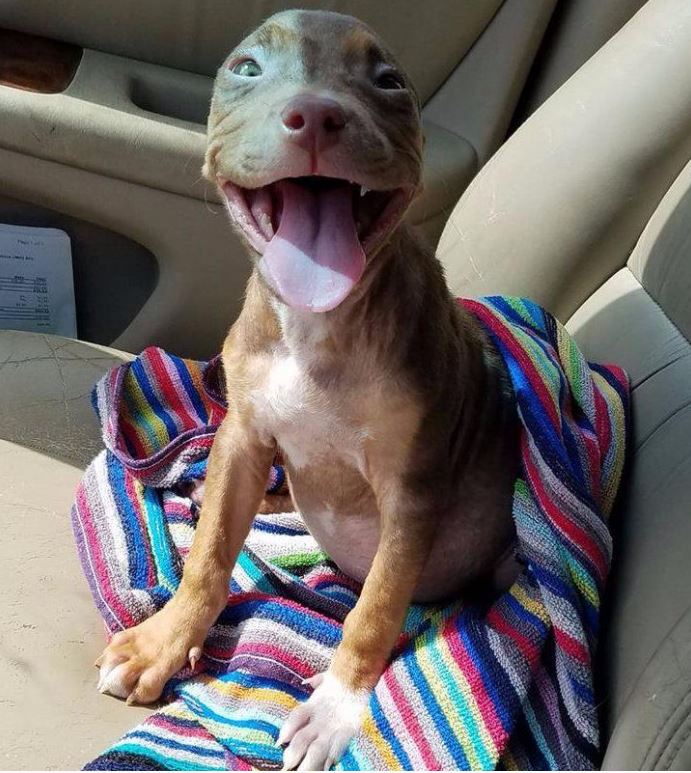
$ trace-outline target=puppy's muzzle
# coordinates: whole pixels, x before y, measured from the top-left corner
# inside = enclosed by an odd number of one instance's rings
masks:
[[[281,112],[281,122],[284,135],[289,141],[310,152],[318,154],[338,143],[342,137],[342,133],[348,121],[348,117],[342,106],[334,99],[315,95],[303,94],[290,100]]]

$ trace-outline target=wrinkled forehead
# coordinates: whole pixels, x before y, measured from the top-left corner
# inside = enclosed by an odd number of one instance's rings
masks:
[[[300,69],[307,80],[324,79],[341,74],[358,65],[375,67],[379,64],[392,64],[400,69],[393,55],[371,29],[356,18],[332,12],[293,10],[278,13],[272,16],[235,49],[234,54],[262,50],[265,54],[279,56],[291,62]]]

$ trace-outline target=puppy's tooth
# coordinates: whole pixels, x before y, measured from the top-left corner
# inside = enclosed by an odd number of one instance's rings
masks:
[[[261,229],[266,237],[270,239],[273,238],[274,234],[273,223],[272,225],[271,219],[267,213],[263,213],[261,217],[261,224],[260,222]]]
[[[369,191],[371,189],[366,188],[365,186],[361,186],[360,193],[360,197],[364,197]]]

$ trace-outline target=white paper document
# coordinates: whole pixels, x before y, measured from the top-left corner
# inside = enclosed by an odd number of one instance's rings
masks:
[[[58,229],[0,224],[0,328],[55,334],[72,337],[77,335],[71,244],[68,234]]]

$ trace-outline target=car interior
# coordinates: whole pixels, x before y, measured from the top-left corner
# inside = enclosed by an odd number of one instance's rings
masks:
[[[614,553],[595,678],[600,695],[604,769],[683,769],[691,766],[691,155],[691,6],[687,0],[443,0],[432,5],[411,0],[388,4],[356,0],[223,2],[219,0],[120,0],[116,4],[68,0],[49,8],[40,0],[5,0],[0,6],[0,224],[62,228],[71,239],[77,338],[0,329],[0,426],[3,592],[0,596],[0,752],[8,768],[78,768],[149,712],[97,693],[93,662],[103,647],[104,631],[79,566],[68,517],[74,491],[84,469],[102,445],[89,394],[97,379],[152,344],[188,358],[207,359],[217,352],[242,303],[251,262],[228,224],[220,198],[202,176],[206,118],[215,72],[229,50],[269,14],[287,7],[323,8],[352,14],[366,21],[387,41],[415,82],[422,102],[426,142],[424,190],[407,216],[436,250],[454,294],[466,296],[501,293],[531,297],[563,321],[589,359],[622,365],[631,377],[633,416],[627,475],[612,522]]]

